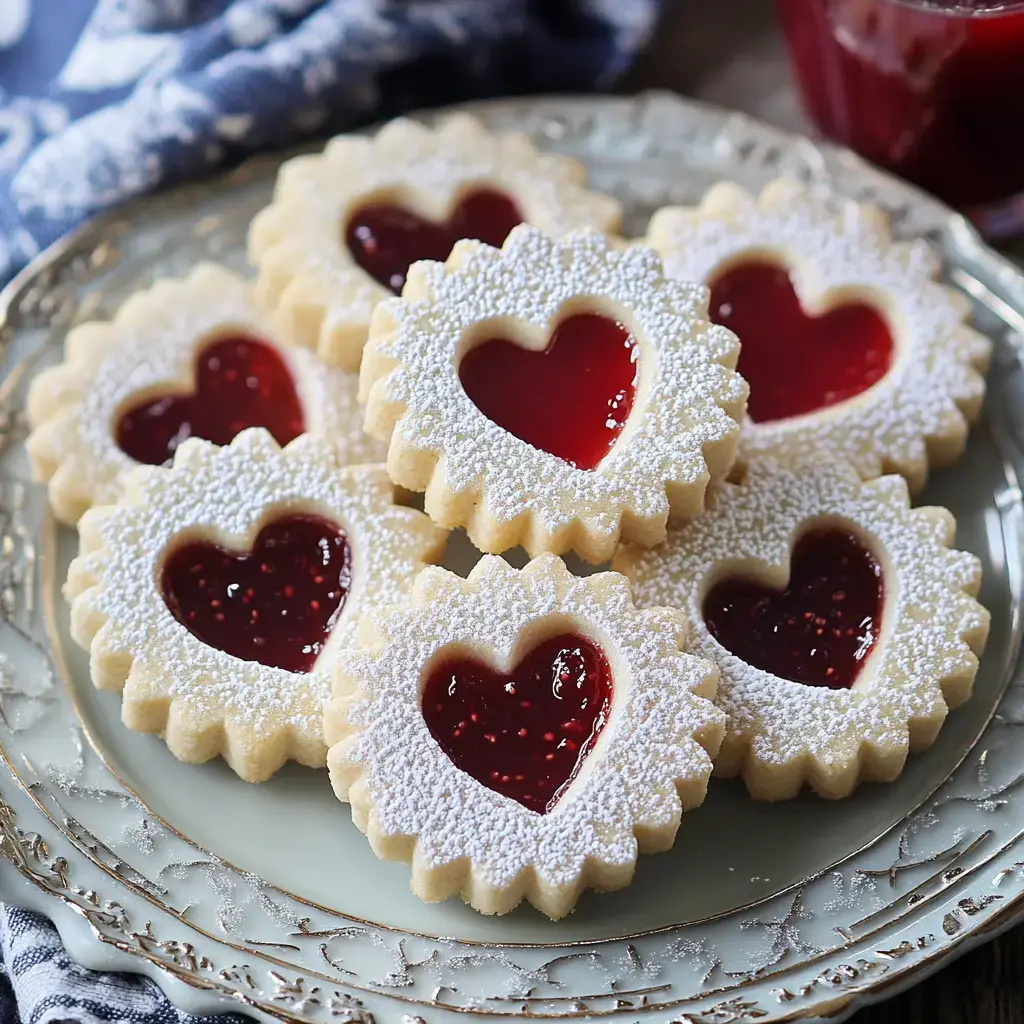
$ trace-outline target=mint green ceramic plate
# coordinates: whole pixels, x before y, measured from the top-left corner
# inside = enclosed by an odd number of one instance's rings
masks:
[[[0,394],[0,750],[0,875],[3,897],[52,915],[74,959],[91,967],[140,971],[154,978],[179,1006],[197,1014],[244,1008],[263,1019],[443,1024],[461,1019],[618,1017],[624,1020],[697,1024],[842,1018],[860,1004],[910,983],[1024,913],[1024,686],[1016,669],[1022,588],[1021,422],[1024,280],[945,208],[850,157],[727,113],[661,95],[638,98],[504,101],[475,108],[493,127],[523,129],[547,147],[575,154],[589,166],[593,185],[623,199],[630,233],[641,234],[653,208],[693,200],[713,181],[726,176],[754,188],[781,173],[800,176],[837,195],[876,201],[892,211],[899,235],[928,235],[944,256],[950,281],[977,301],[976,323],[998,343],[987,411],[959,465],[935,477],[923,500],[951,507],[959,522],[958,544],[981,556],[993,631],[971,703],[951,715],[935,747],[912,760],[897,784],[863,787],[854,798],[834,805],[809,797],[776,807],[752,804],[739,783],[713,781],[706,805],[686,818],[674,851],[642,860],[633,886],[617,894],[585,896],[573,916],[553,924],[526,906],[504,919],[485,918],[454,902],[427,907],[409,893],[406,867],[377,861],[320,773],[292,766],[259,787],[241,782],[219,762],[193,767],[177,762],[158,739],[129,732],[119,722],[119,697],[91,688],[86,657],[67,638],[67,611],[59,591],[76,539],[49,518],[41,488],[29,484],[21,440],[24,385],[39,368],[57,359],[68,323],[110,315],[128,293],[160,276],[184,272],[200,255],[243,267],[247,220],[268,200],[278,160],[259,160],[221,180],[141,203],[87,227],[36,260],[5,292]],[[466,571],[477,555],[456,537],[447,562]]]

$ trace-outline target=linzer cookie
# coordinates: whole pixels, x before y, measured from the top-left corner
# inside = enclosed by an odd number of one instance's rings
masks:
[[[281,345],[276,331],[252,304],[248,282],[223,267],[201,263],[187,278],[164,280],[130,298],[111,322],[86,323],[69,331],[64,362],[39,374],[29,392],[27,408],[33,431],[26,444],[37,480],[48,480],[51,505],[59,519],[72,526],[89,506],[118,501],[125,476],[139,464],[159,465],[170,461],[178,444],[192,435],[226,445],[245,427],[264,426],[281,445],[308,431],[330,437],[343,464],[381,461],[385,448],[362,433],[356,376],[326,368],[314,354]]]
[[[655,550],[623,549],[614,565],[630,578],[638,605],[676,607],[696,625],[694,652],[715,661],[722,675],[716,703],[728,716],[727,734],[715,766],[717,775],[742,775],[754,797],[773,801],[793,797],[805,783],[829,799],[847,796],[861,780],[890,781],[901,773],[908,751],[927,747],[936,737],[949,709],[968,700],[988,631],[989,613],[974,599],[980,583],[980,562],[972,555],[951,549],[955,524],[948,510],[931,507],[910,509],[906,481],[893,475],[862,483],[852,468],[826,463],[796,465],[757,460],[742,483],[717,487],[706,515],[669,535],[667,543]]]
[[[609,558],[620,537],[650,546],[664,538],[669,513],[690,517],[701,512],[706,483],[730,471],[748,388],[734,369],[738,348],[733,334],[708,322],[704,288],[665,278],[655,252],[638,248],[623,251],[596,232],[579,232],[557,241],[529,226],[515,228],[500,250],[476,241],[459,241],[446,263],[422,262],[412,266],[403,295],[377,306],[361,371],[360,396],[366,403],[366,429],[389,442],[387,468],[396,484],[425,494],[425,511],[445,527],[465,526],[476,547],[495,554],[521,544],[531,553],[574,550],[592,562]]]
[[[273,203],[255,218],[250,233],[250,256],[259,269],[258,295],[286,335],[298,343],[317,350],[325,361],[356,371],[374,306],[383,298],[401,292],[410,264],[420,259],[445,260],[458,238],[475,238],[500,246],[513,226],[527,221],[556,236],[584,226],[611,233],[618,229],[620,213],[616,199],[586,190],[583,165],[565,156],[541,153],[524,134],[491,134],[472,116],[456,113],[431,128],[408,119],[395,120],[372,137],[342,136],[330,141],[322,154],[295,158],[281,166]]]
[[[80,520],[81,552],[70,567],[67,585],[73,639],[90,651],[92,680],[99,689],[123,690],[122,719],[132,730],[162,734],[173,755],[195,763],[220,755],[247,781],[265,780],[289,758],[314,767],[325,764],[321,714],[330,693],[331,652],[351,642],[358,616],[379,603],[392,604],[406,593],[419,569],[439,555],[445,537],[421,512],[393,505],[391,484],[380,466],[339,468],[334,450],[323,440],[307,434],[281,449],[264,430],[247,430],[224,449],[194,438],[178,447],[172,468],[140,468],[128,476],[120,504],[89,510]]]
[[[865,478],[897,470],[916,492],[923,486],[929,466],[947,465],[962,453],[969,424],[979,415],[991,345],[988,339],[965,325],[970,307],[967,298],[937,282],[939,260],[925,241],[895,242],[886,215],[876,208],[826,199],[794,181],[780,180],[768,185],[757,199],[729,182],[714,186],[697,208],[664,208],[653,217],[645,243],[660,251],[668,275],[707,284],[711,290],[711,319],[732,329],[742,341],[738,369],[751,386],[739,461],[765,453],[785,458],[826,450],[851,462]]]
[[[517,571],[495,556],[483,558],[466,581],[442,569],[426,569],[417,580],[409,603],[369,614],[359,627],[359,647],[338,651],[335,695],[324,718],[331,780],[339,799],[351,801],[352,817],[379,857],[411,864],[413,892],[428,902],[459,894],[474,908],[488,914],[505,914],[525,898],[554,919],[571,911],[583,889],[615,890],[630,882],[638,854],[671,847],[683,812],[702,803],[725,717],[712,705],[716,676],[712,664],[679,650],[688,633],[681,618],[666,609],[636,612],[625,579],[613,573],[577,578],[550,554]]]

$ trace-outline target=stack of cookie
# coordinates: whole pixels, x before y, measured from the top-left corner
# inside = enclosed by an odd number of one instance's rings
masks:
[[[952,549],[954,522],[945,509],[910,507],[930,468],[954,462],[981,407],[990,343],[968,326],[965,299],[937,282],[938,262],[924,242],[895,242],[880,211],[818,196],[795,182],[776,181],[755,198],[730,183],[714,187],[698,207],[659,210],[641,244],[620,239],[618,202],[586,189],[580,165],[458,114],[430,128],[401,119],[371,138],[344,137],[282,166],[273,202],[250,228],[255,284],[209,263],[133,296],[111,322],[82,324],[68,333],[64,363],[40,374],[31,389],[29,454],[58,518],[79,530],[81,547],[67,581],[74,639],[90,650],[94,684],[122,691],[125,725],[162,736],[177,758],[196,763],[221,755],[244,780],[264,781],[289,759],[322,768],[379,856],[410,863],[414,892],[430,901],[458,894],[483,913],[505,913],[525,898],[554,918],[570,912],[583,888],[616,889],[631,881],[638,853],[670,848],[684,812],[703,802],[710,774],[741,776],[756,799],[786,800],[808,785],[829,799],[848,795],[860,781],[896,779],[909,753],[934,741],[948,709],[969,698],[988,628],[976,558]],[[466,580],[439,567],[449,530],[463,528],[482,556]],[[571,553],[613,571],[573,575],[559,556]],[[532,559],[520,570],[498,556],[520,546]]]

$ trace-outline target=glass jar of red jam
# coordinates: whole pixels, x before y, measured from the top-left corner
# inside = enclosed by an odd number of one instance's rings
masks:
[[[855,149],[870,160],[918,184],[960,209],[995,205],[1024,229],[1024,198],[1014,205],[1013,196],[1024,197],[1024,0],[996,3],[988,0],[776,0],[806,111],[819,128],[827,135]]]

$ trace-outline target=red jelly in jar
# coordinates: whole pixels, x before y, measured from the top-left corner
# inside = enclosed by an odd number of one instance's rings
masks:
[[[821,130],[873,161],[918,184],[960,209],[994,203],[1024,192],[1024,134],[1021,130],[1024,101],[1024,0],[996,3],[984,0],[776,0],[806,110]],[[1024,210],[1018,209],[1017,229],[1024,227]]]

